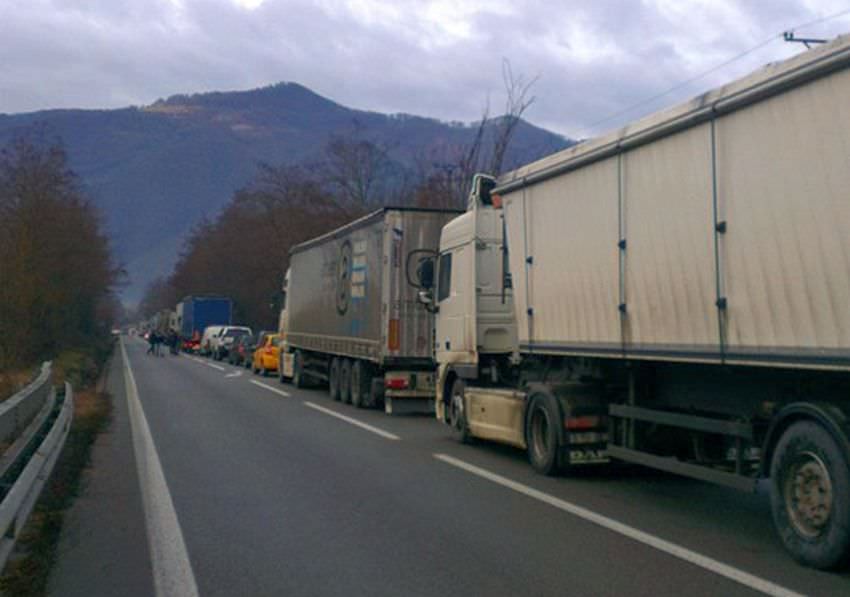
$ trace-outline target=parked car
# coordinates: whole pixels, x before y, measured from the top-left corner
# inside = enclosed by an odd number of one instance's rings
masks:
[[[254,349],[252,361],[252,371],[265,376],[271,373],[277,373],[279,368],[280,348],[279,349],[280,339],[279,334],[272,332],[263,334]]]
[[[248,367],[252,359],[254,347],[254,336],[246,334],[238,337],[233,343],[230,348],[227,359],[230,364],[236,366],[244,366]]]
[[[228,356],[231,347],[236,339],[246,335],[250,336],[252,332],[250,328],[245,326],[227,326],[222,329],[219,335],[212,338],[211,345],[211,352],[215,360],[222,360]]]
[[[208,356],[212,354],[213,346],[213,339],[217,337],[226,326],[217,325],[213,326],[209,326],[205,328],[200,342],[199,353],[202,356]]]

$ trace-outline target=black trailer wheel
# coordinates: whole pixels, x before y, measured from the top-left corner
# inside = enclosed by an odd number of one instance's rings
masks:
[[[338,401],[340,400],[339,384],[340,364],[340,359],[335,357],[331,359],[329,368],[328,383],[328,389],[329,395],[333,400]]]
[[[357,408],[363,408],[370,404],[370,398],[369,393],[371,386],[371,378],[369,365],[361,360],[355,360],[351,367],[351,376],[350,389],[351,403]]]
[[[348,359],[340,359],[339,372],[339,387],[340,401],[344,403],[351,403],[351,361]]]
[[[561,419],[558,406],[554,398],[544,394],[537,394],[531,398],[526,417],[526,432],[527,452],[530,464],[539,473],[550,476],[559,473],[558,452],[560,448],[558,428]]]
[[[465,390],[465,382],[457,378],[453,384],[449,398],[449,402],[446,406],[448,413],[446,420],[452,431],[453,437],[462,443],[471,443],[472,436],[469,430],[468,421],[466,413]]]
[[[306,381],[303,369],[303,353],[299,350],[295,352],[293,359],[293,377],[292,382],[295,387],[300,389],[306,387]]]
[[[771,502],[774,524],[786,549],[801,563],[820,569],[832,569],[848,563],[850,556],[850,465],[845,454],[830,433],[819,424],[809,421],[793,423],[782,435],[775,449],[771,463]]]

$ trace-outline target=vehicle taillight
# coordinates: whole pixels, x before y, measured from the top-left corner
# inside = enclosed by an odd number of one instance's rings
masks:
[[[401,390],[409,388],[409,382],[407,378],[402,378],[399,377],[395,378],[385,378],[385,388],[392,390]]]
[[[590,429],[599,427],[601,423],[601,417],[593,415],[594,416],[589,416],[567,417],[565,420],[565,425],[567,429],[571,430]]]

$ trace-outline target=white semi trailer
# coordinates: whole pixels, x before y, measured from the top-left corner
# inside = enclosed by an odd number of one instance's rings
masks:
[[[838,567],[850,558],[850,165],[850,39],[845,37],[626,127],[613,134],[569,148],[498,178],[476,175],[467,212],[443,227],[438,256],[419,260],[420,301],[436,313],[437,415],[460,439],[483,438],[524,448],[533,467],[546,475],[615,458],[753,492],[759,480],[769,478],[774,524],[786,548],[800,561],[819,568]]]

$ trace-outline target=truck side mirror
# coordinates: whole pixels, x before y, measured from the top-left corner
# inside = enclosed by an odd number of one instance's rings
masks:
[[[419,267],[417,269],[417,275],[420,287],[428,292],[434,287],[434,259],[431,257],[420,259]]]
[[[428,290],[432,289],[434,285],[434,260],[436,255],[436,251],[425,249],[416,249],[408,253],[406,261],[405,271],[408,284],[416,288]],[[419,256],[418,263],[414,271],[412,266],[414,257]]]

